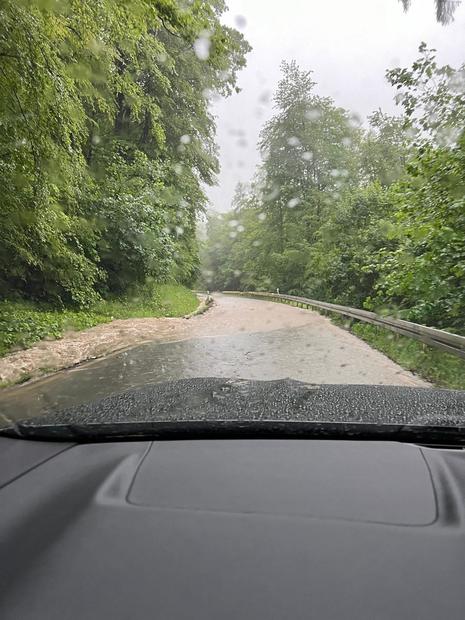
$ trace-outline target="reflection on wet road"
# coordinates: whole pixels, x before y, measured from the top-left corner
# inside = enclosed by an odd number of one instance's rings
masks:
[[[96,400],[107,395],[133,387],[181,378],[204,377],[223,377],[253,379],[268,379],[291,378],[312,383],[335,383],[411,385],[427,385],[398,366],[357,338],[331,324],[329,320],[315,313],[268,302],[219,296],[215,309],[199,318],[198,322],[192,324],[192,338],[176,342],[148,343],[59,373],[46,379],[5,391],[0,401],[0,411],[9,417],[24,418],[40,413]],[[236,332],[230,320],[224,330],[220,323],[233,307],[236,313],[242,310],[242,316],[237,319]],[[252,330],[265,321],[270,325],[269,331],[247,331],[247,325]],[[247,312],[253,313],[254,322],[247,318]],[[280,322],[286,326],[279,329],[273,328]],[[210,331],[219,335],[204,336]]]

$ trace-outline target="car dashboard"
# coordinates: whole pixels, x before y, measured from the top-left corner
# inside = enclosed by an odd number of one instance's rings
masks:
[[[0,503],[1,575],[0,616],[3,620],[108,618],[119,619],[296,619],[463,618],[465,576],[465,453],[460,449],[438,449],[397,442],[266,439],[142,441],[77,444],[0,438]]]

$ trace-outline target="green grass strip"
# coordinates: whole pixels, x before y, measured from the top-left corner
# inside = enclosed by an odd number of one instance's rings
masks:
[[[61,338],[65,332],[72,330],[82,330],[116,319],[124,319],[148,317],[180,317],[192,312],[200,305],[196,295],[186,288],[175,284],[161,284],[147,288],[136,294],[123,298],[117,298],[100,302],[89,309],[84,310],[54,309],[48,306],[21,301],[0,301],[0,357],[15,349],[26,348],[41,340]]]

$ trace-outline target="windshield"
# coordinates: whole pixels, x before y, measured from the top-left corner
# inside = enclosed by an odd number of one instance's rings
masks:
[[[465,3],[445,0],[258,1],[230,0],[4,0],[0,14],[0,428],[41,427],[52,437],[54,425],[119,425],[119,437],[131,432],[121,424],[225,420],[370,424],[372,428],[399,425],[465,427],[465,53],[463,49]]]

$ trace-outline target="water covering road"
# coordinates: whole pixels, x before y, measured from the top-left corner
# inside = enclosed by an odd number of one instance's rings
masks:
[[[217,377],[267,380],[286,378],[320,384],[370,384],[427,387],[427,383],[408,372],[362,341],[315,312],[272,302],[215,295],[215,306],[206,313],[190,319],[179,335],[180,340],[159,341],[149,342],[31,383],[3,391],[0,401],[0,412],[9,418],[19,419],[92,401],[134,387],[176,379],[199,377]]]

